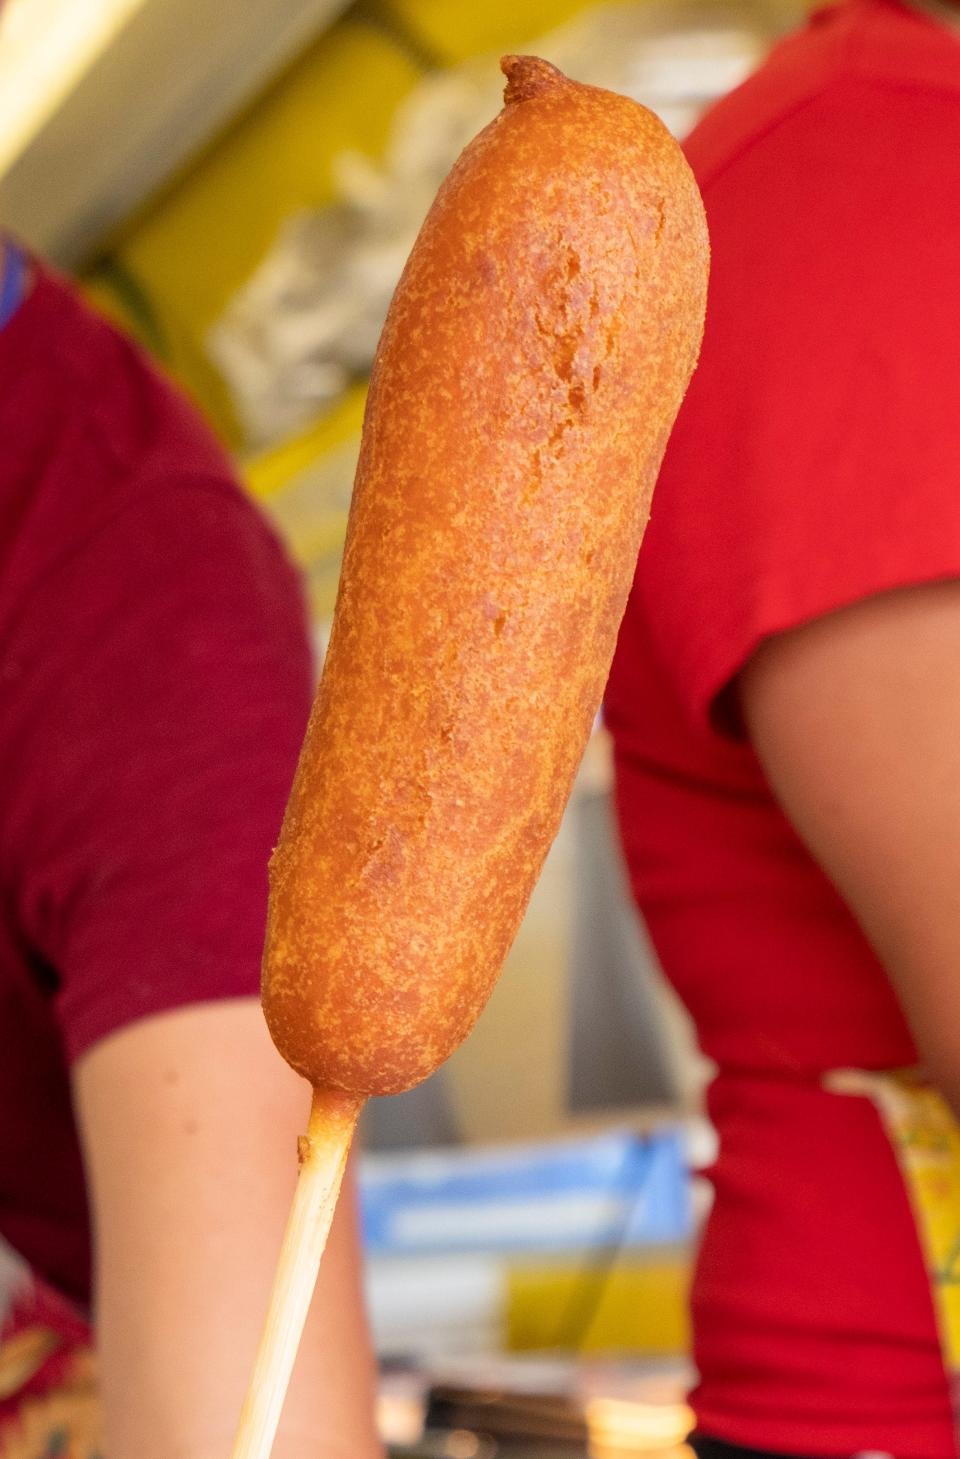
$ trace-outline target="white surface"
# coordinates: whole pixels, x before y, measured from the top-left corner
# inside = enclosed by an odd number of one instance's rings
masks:
[[[0,174],[7,168],[61,104],[67,94],[143,4],[141,0],[41,0],[9,0],[0,22]]]
[[[366,1265],[366,1297],[377,1350],[381,1355],[399,1353],[440,1356],[495,1351],[502,1345],[505,1304],[505,1289],[502,1260],[495,1257],[455,1257],[389,1259],[368,1258]]]
[[[223,125],[289,60],[344,9],[346,0],[103,0],[12,0],[12,11],[0,23],[0,217],[30,245],[65,267],[75,264]]]

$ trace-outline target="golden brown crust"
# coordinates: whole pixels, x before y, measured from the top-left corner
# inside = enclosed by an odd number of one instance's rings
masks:
[[[705,303],[709,248],[700,197],[681,152],[659,121],[631,100],[575,83],[535,58],[507,58],[506,108],[464,151],[438,193],[394,297],[374,366],[332,640],[271,875],[271,898],[263,990],[265,1013],[280,1052],[313,1083],[363,1093],[398,1092],[432,1073],[469,1031],[492,988],[560,819],[604,686],[662,453],[698,354]]]

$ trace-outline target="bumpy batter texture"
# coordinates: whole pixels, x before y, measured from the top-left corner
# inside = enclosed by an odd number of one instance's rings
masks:
[[[708,268],[708,242],[700,195],[678,147],[655,116],[627,98],[575,83],[536,58],[507,58],[505,109],[463,152],[436,197],[394,296],[374,366],[331,644],[271,875],[271,898],[263,988],[266,1017],[280,1053],[316,1085],[375,1095],[403,1090],[429,1075],[466,1036],[491,991],[561,817],[603,691],[661,457],[700,348]]]

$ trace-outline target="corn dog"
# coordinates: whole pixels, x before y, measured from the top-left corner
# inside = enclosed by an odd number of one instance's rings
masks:
[[[508,57],[504,111],[467,147],[438,194],[395,293],[374,366],[332,639],[271,875],[271,900],[262,992],[266,1017],[278,1049],[313,1085],[361,1095],[401,1092],[435,1070],[468,1033],[492,989],[562,814],[603,690],[663,449],[699,352],[709,250],[700,196],[680,150],[657,118],[624,97],[572,82],[542,60]]]

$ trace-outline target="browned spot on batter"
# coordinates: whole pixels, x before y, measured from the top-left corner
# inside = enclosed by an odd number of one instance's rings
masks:
[[[530,464],[530,472],[521,496],[521,506],[529,506],[534,502],[542,486],[542,461],[541,452],[538,447],[531,453]]]

